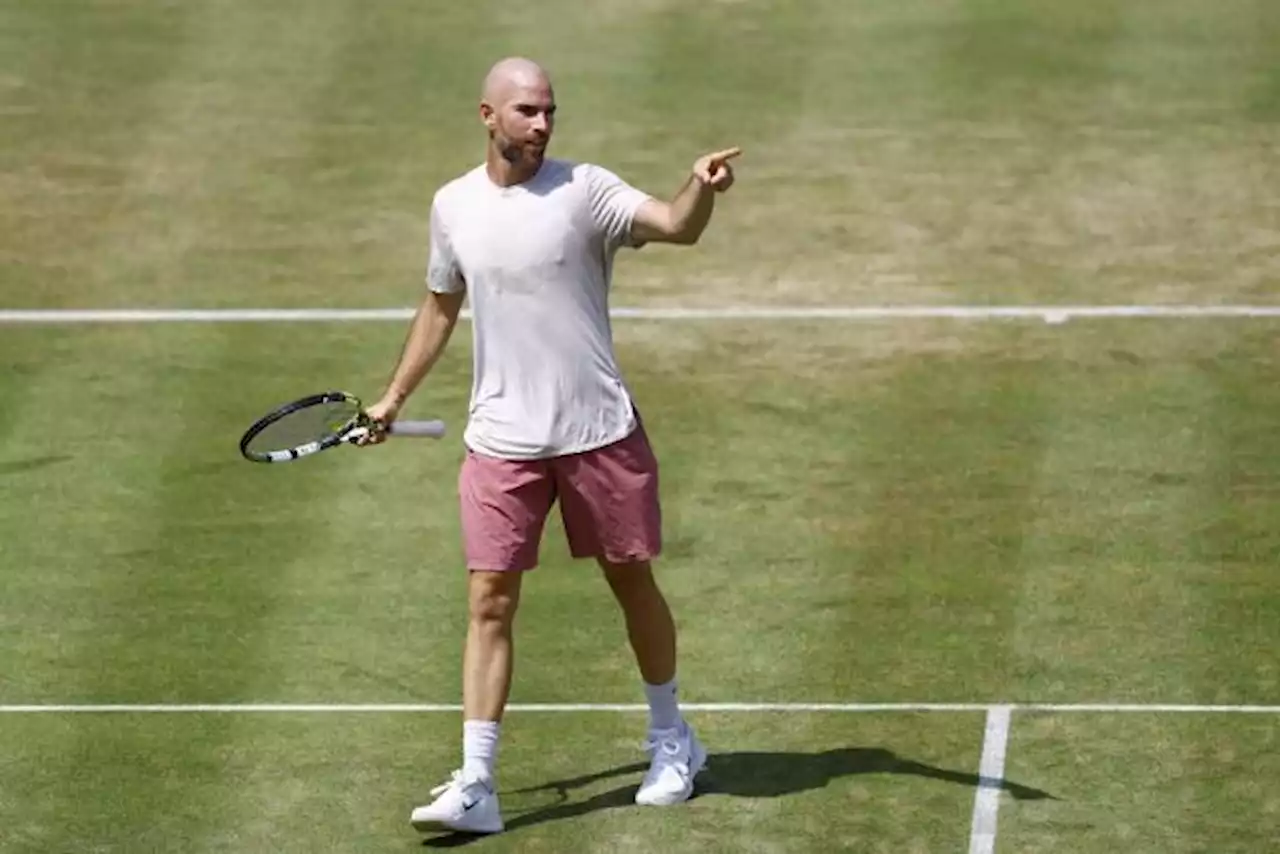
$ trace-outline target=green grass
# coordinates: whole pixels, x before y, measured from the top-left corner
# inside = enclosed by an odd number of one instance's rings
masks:
[[[1056,799],[1033,802],[1008,801],[1001,813],[1003,843],[1007,850],[1034,852],[1112,851],[1169,852],[1252,852],[1270,849],[1280,840],[1280,797],[1263,781],[1276,779],[1276,726],[1272,718],[1104,715],[1083,717],[1033,716],[1018,719],[1009,745],[1008,778],[1021,779],[1030,774],[1036,785],[1052,791]]]
[[[474,102],[481,73],[500,53],[530,53],[552,66],[562,109],[556,153],[600,160],[655,193],[673,191],[691,159],[708,147],[743,145],[739,181],[697,250],[645,249],[618,265],[618,305],[1277,302],[1280,18],[1267,0],[716,2],[548,3],[536,17],[492,0],[462,4],[117,0],[0,3],[0,307],[390,306],[419,298],[430,193],[481,156]],[[689,701],[1278,703],[1280,410],[1275,320],[1070,322],[617,323],[618,351],[662,462],[667,548],[659,572],[680,620],[682,692]],[[400,348],[402,323],[0,328],[0,703],[456,702],[464,601],[455,489],[470,371],[466,325],[406,415],[444,417],[455,427],[449,439],[335,452],[282,468],[241,461],[234,440],[267,407],[323,386],[376,394]],[[0,852],[419,850],[405,815],[458,760],[456,715],[0,716]],[[478,843],[483,850],[952,851],[965,845],[982,742],[982,715],[698,714],[713,759],[704,798],[664,813],[632,809],[641,716],[514,714],[501,750],[510,834]],[[1014,715],[997,851],[1254,851],[1280,839],[1272,717],[1018,714]],[[641,695],[617,613],[591,565],[571,562],[555,520],[523,602],[515,702],[636,702]]]
[[[762,339],[741,327],[619,325],[619,348],[663,462],[670,546],[661,573],[682,621],[683,675],[689,700],[1268,702],[1277,690],[1272,646],[1280,603],[1267,581],[1277,555],[1275,461],[1267,452],[1280,401],[1267,376],[1274,323],[1193,322],[1054,328],[925,324],[789,327]],[[0,350],[21,376],[46,370],[11,423],[2,463],[8,490],[0,522],[10,580],[0,636],[13,655],[2,676],[5,699],[32,702],[447,702],[456,698],[462,596],[453,490],[458,444],[397,442],[370,452],[339,451],[287,468],[255,467],[236,458],[233,439],[261,405],[331,377],[373,385],[398,345],[397,325],[9,329]],[[636,701],[638,690],[617,617],[591,567],[571,563],[554,523],[523,608],[517,702]],[[184,812],[208,804],[207,850],[222,850],[224,835],[279,833],[297,845],[348,833],[340,813],[307,835],[284,816],[264,827],[225,803],[228,776],[267,774],[263,798],[312,800],[343,791],[340,780],[319,772],[310,786],[223,754],[284,724],[247,719],[199,721],[202,734],[170,758],[175,789],[157,793],[149,772],[128,789],[138,821],[184,824]],[[592,718],[572,729],[511,727],[505,754],[520,785],[544,785],[548,750],[569,774],[604,772],[595,728],[624,725]],[[510,836],[512,845],[565,844],[654,844],[668,826],[612,808],[607,821],[585,807],[565,807],[568,816]],[[831,844],[869,850],[935,850],[962,833],[971,784],[922,824],[903,813],[887,827],[831,829]],[[812,753],[849,746],[834,730],[867,726],[859,719],[729,718],[706,718],[714,750],[739,753],[798,725]],[[728,850],[776,835],[802,848],[814,814],[845,796],[824,786],[797,800],[793,819],[754,802],[722,808],[766,813],[723,841]],[[980,727],[964,717],[906,726],[901,756],[943,750],[953,772],[975,769]],[[412,413],[459,419],[466,406],[466,329]],[[161,720],[34,718],[14,731],[126,727],[129,749],[174,751]],[[37,750],[16,772],[74,786],[86,761],[77,742]],[[453,715],[422,719],[416,775],[447,767],[456,748]],[[300,739],[409,724],[337,717],[288,723]],[[47,796],[30,788],[8,801],[12,817],[24,816]],[[1214,738],[1220,719],[1180,722],[1189,738]],[[686,819],[693,837],[727,820],[698,811]],[[382,783],[412,799],[428,781],[402,778]],[[295,358],[259,380],[253,368],[284,351]],[[1051,791],[1033,765],[1009,780]],[[102,774],[123,760],[108,750],[86,760]],[[391,742],[360,761],[374,774]],[[240,375],[240,388],[227,394],[222,378]],[[63,838],[46,823],[42,845]],[[593,787],[568,802],[592,803]]]
[[[475,116],[476,82],[494,55],[533,52],[554,68],[562,110],[556,153],[599,159],[654,193],[672,192],[697,153],[728,144],[743,145],[742,180],[698,253],[645,251],[619,274],[632,302],[983,302],[1057,300],[1120,302],[1274,299],[1277,254],[1275,49],[1280,23],[1268,0],[1152,0],[901,2],[711,3],[552,3],[532,23],[493,1],[429,10],[403,0],[188,3],[61,1],[0,7],[0,178],[7,199],[0,230],[6,301],[10,306],[404,304],[421,278],[429,196],[437,185],[478,161],[482,139]]]
[[[0,731],[6,773],[17,770],[26,784],[6,825],[6,850],[93,851],[183,850],[212,852],[416,849],[406,824],[408,814],[430,781],[422,770],[455,762],[457,723],[445,716],[358,716],[120,717],[18,721]],[[973,740],[982,731],[978,716],[787,716],[760,727],[748,718],[709,718],[699,724],[716,742],[744,746],[721,751],[700,796],[681,811],[637,810],[631,802],[642,768],[634,734],[644,719],[606,715],[574,721],[579,745],[591,744],[592,763],[571,749],[511,753],[502,770],[508,834],[481,843],[483,850],[554,851],[776,851],[833,847],[880,852],[932,851],[968,819],[974,785]],[[566,736],[562,718],[515,714],[506,727],[511,739],[562,745]],[[1018,799],[1044,799],[1048,793],[1010,783]],[[838,814],[824,812],[835,801],[850,805]]]

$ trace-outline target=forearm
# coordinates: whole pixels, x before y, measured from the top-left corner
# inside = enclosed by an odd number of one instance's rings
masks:
[[[448,342],[457,319],[463,299],[463,294],[444,294],[430,293],[422,302],[412,322],[399,361],[383,397],[393,399],[397,406],[404,402],[417,387],[439,358]]]
[[[695,175],[690,175],[670,204],[670,222],[669,227],[673,238],[676,242],[693,244],[698,240],[708,224],[713,212],[716,192]]]

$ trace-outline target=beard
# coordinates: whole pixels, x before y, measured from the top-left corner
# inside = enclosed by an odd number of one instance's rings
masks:
[[[545,153],[545,141],[541,148],[534,148],[531,143],[519,142],[500,135],[495,135],[496,146],[503,159],[513,166],[516,166],[527,163],[531,165],[541,163]]]

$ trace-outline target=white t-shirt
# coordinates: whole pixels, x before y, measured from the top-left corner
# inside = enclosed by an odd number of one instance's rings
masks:
[[[650,197],[602,167],[547,158],[534,178],[520,185],[504,188],[492,183],[482,165],[441,187],[432,202],[427,286],[437,292],[467,291],[472,312],[474,372],[468,423],[463,436],[466,446],[479,453],[510,459],[540,459],[591,450],[624,438],[635,428],[635,412],[615,358],[607,303],[614,255],[621,246],[635,246],[629,235],[635,211]]]

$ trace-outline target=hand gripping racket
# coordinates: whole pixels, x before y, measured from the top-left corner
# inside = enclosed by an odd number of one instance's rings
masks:
[[[353,443],[369,433],[375,425],[366,413],[360,399],[339,390],[304,397],[284,405],[256,421],[243,435],[239,444],[242,455],[248,460],[265,463],[290,462],[347,443]],[[441,420],[419,421],[397,421],[385,426],[387,433],[394,436],[410,436],[440,438],[445,434],[445,425]]]

